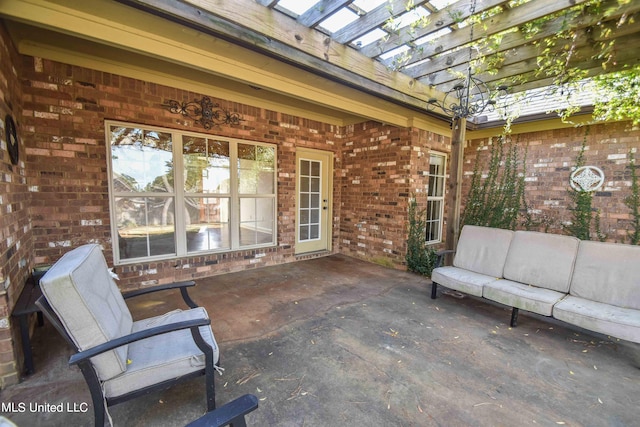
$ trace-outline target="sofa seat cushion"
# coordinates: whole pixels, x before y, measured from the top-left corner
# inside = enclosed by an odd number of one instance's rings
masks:
[[[488,276],[497,277],[502,277],[505,262],[514,231],[501,229],[477,226],[465,225],[462,230],[457,246],[456,253],[453,262],[453,266]]]
[[[54,264],[40,280],[40,284],[43,294],[60,320],[68,334],[79,350],[83,351],[124,335],[131,333],[133,321],[122,295],[110,274],[100,246],[96,244],[87,244],[74,249],[64,255]],[[120,374],[126,370],[127,345],[102,354],[92,359],[92,363],[99,377],[103,381]]]
[[[105,382],[104,386],[105,396],[109,398],[123,395],[129,392],[172,379],[203,369],[205,360],[204,355],[196,345],[189,329],[186,329],[156,336],[129,344],[127,371]],[[159,316],[134,322],[132,332],[136,332],[154,327],[177,322],[195,319],[208,318],[206,310],[201,307],[188,310],[178,310]],[[199,328],[202,336],[213,347],[214,357],[214,363],[218,362],[219,354],[218,347],[211,329],[208,325]]]
[[[504,278],[512,281],[565,293],[568,293],[580,240],[574,237],[555,234],[527,231],[516,231],[510,245],[504,268]]]
[[[486,284],[497,280],[496,276],[489,276],[464,269],[451,266],[447,266],[434,269],[431,276],[432,281],[448,288],[476,296],[481,297],[483,292],[483,288]]]
[[[635,309],[624,308],[569,295],[554,306],[553,315],[555,318],[583,328],[622,339],[633,342],[640,343],[640,311]]]
[[[511,307],[514,307],[546,316],[551,316],[554,304],[561,300],[566,294],[558,291],[532,286],[504,279],[491,282],[485,285],[483,292],[483,297]]]

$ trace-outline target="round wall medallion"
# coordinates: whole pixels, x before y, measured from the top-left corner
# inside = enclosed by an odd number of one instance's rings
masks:
[[[572,188],[577,191],[584,192],[590,192],[597,191],[603,185],[605,177],[603,172],[600,168],[593,166],[582,166],[573,171],[570,178],[570,183]]]
[[[7,145],[7,150],[9,154],[12,165],[17,165],[19,160],[19,144],[17,136],[16,126],[14,121],[11,115],[7,115],[5,119],[5,129]]]

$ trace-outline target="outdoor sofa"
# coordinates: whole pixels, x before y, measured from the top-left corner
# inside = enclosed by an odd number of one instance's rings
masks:
[[[518,313],[520,309],[557,319],[582,328],[640,344],[640,246],[612,243],[585,241],[569,236],[529,231],[515,231],[467,225],[462,228],[452,266],[438,266],[433,270],[431,278],[433,283],[431,297],[435,300],[438,284],[456,291],[494,301],[512,307],[511,325],[516,326]]]

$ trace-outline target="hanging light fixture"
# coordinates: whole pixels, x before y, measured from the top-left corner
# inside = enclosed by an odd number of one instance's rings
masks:
[[[460,79],[458,83],[453,88],[446,92],[444,97],[441,101],[435,98],[430,98],[427,102],[427,110],[432,111],[438,109],[455,119],[463,118],[467,119],[478,115],[484,112],[490,112],[494,110],[497,103],[496,99],[507,97],[507,86],[497,86],[493,92],[487,84],[479,78],[474,76],[471,64],[473,57],[474,22],[471,23],[468,66],[466,76]],[[476,0],[473,0],[470,17],[473,17],[476,7]]]
[[[497,103],[496,98],[502,98],[507,96],[507,86],[498,86],[493,93],[487,84],[480,79],[474,76],[469,65],[466,77],[462,79],[451,89],[447,92],[441,102],[435,98],[430,98],[427,102],[427,110],[432,111],[437,107],[443,112],[453,118],[463,118],[467,119],[478,115],[486,111],[490,112],[494,110]]]

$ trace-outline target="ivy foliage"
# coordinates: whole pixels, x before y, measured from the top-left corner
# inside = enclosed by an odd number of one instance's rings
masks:
[[[523,215],[525,224],[530,222],[527,206],[524,196],[525,180],[526,148],[522,161],[520,157],[518,143],[504,135],[492,144],[488,166],[476,160],[474,167],[470,188],[461,220],[462,225],[467,224],[514,230]],[[483,173],[488,169],[485,177]]]
[[[512,87],[540,80],[559,88],[554,94],[555,99],[563,98],[567,104],[555,103],[549,107],[549,112],[555,112],[566,121],[581,110],[572,94],[587,90],[595,92],[593,118],[598,121],[615,120],[632,120],[635,125],[640,124],[640,68],[635,57],[621,54],[626,48],[617,42],[616,35],[637,24],[638,13],[629,12],[633,0],[585,0],[558,12],[546,15],[513,28],[487,36],[473,42],[474,59],[470,62],[474,74],[499,75],[502,67],[507,65],[508,53],[499,47],[505,38],[522,37],[528,45],[537,51],[535,66],[516,77],[496,81],[495,86],[504,85]],[[487,30],[491,18],[504,12],[502,5],[466,18],[451,16],[454,21],[465,26],[475,24],[478,31]],[[393,59],[392,69],[399,70],[415,55],[423,49],[423,45],[407,43],[408,49]],[[429,17],[421,17],[413,22],[407,30],[410,38],[415,31],[429,24]],[[398,19],[391,16],[385,27],[390,34],[396,34],[400,31]],[[420,4],[414,0],[405,0],[406,11],[416,11]],[[535,0],[510,0],[507,7],[512,9]],[[600,65],[601,72],[594,75],[593,70],[580,69],[580,64],[588,64],[592,69]],[[392,9],[389,1],[390,15]]]
[[[409,203],[408,218],[408,235],[406,259],[408,270],[425,276],[430,276],[437,260],[436,250],[426,244],[426,209],[419,209],[418,204],[415,198],[411,198]]]
[[[640,64],[628,70],[601,75],[594,78],[595,85],[597,93],[593,114],[596,119],[604,121],[609,120],[620,120],[631,119],[634,125],[640,124]]]
[[[565,232],[582,240],[596,240],[604,241],[606,237],[600,230],[600,213],[592,207],[593,197],[593,192],[579,191],[572,188],[568,189],[570,200],[573,206],[567,207],[571,213],[571,221],[563,226]],[[580,152],[576,160],[576,164],[574,170],[584,165],[584,154],[586,147],[587,138],[589,131],[589,127],[585,127],[585,134]]]
[[[640,245],[640,185],[637,174],[637,169],[634,156],[630,151],[629,156],[630,160],[631,178],[632,183],[631,188],[631,195],[624,199],[625,204],[631,211],[632,220],[631,221],[632,230],[627,233],[631,244],[636,245]]]

